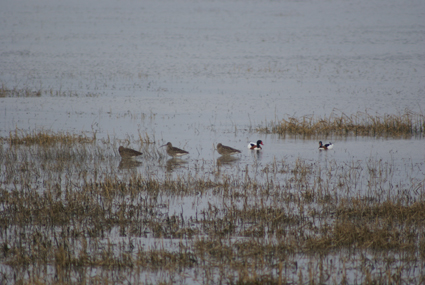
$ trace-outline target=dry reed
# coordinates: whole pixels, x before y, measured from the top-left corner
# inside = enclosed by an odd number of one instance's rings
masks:
[[[402,137],[423,136],[425,129],[425,118],[423,114],[413,112],[407,109],[404,113],[396,115],[387,114],[383,115],[371,115],[366,112],[359,112],[350,116],[343,113],[339,114],[333,113],[328,117],[303,116],[301,119],[292,117],[276,122],[272,122],[270,126],[257,128],[258,132],[273,133],[281,135],[290,135],[301,136],[306,138],[310,138],[334,136],[362,136],[385,137]]]
[[[47,131],[28,131],[28,132],[21,130],[17,129],[13,132],[10,131],[8,141],[10,145],[22,145],[20,144],[28,145],[32,145],[49,146],[60,143],[61,144],[68,145],[86,143],[94,143],[96,140],[96,133],[94,132],[91,137],[84,135],[77,135],[69,133],[55,133]]]

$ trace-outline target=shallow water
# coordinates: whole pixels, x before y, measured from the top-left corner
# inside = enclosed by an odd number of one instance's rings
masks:
[[[182,143],[192,139],[191,129],[218,131],[232,129],[234,125],[240,129],[285,116],[328,115],[335,109],[347,114],[363,111],[395,114],[407,108],[413,111],[421,111],[425,102],[423,79],[425,72],[423,9],[424,4],[419,0],[401,4],[397,1],[367,1],[356,3],[335,3],[252,1],[246,3],[235,1],[202,2],[181,0],[157,3],[153,1],[105,1],[100,5],[93,1],[74,1],[70,3],[56,3],[47,1],[7,2],[2,4],[2,19],[0,65],[0,80],[8,88],[26,88],[43,91],[42,98],[1,98],[2,112],[2,135],[15,128],[47,128],[77,131],[97,129],[102,135],[115,134],[121,136],[147,130],[159,136],[172,130]],[[156,114],[154,126],[149,127],[127,115]],[[59,94],[60,98],[51,97],[50,93]],[[79,97],[69,98],[69,93]]]
[[[41,97],[0,97],[0,137],[6,137],[17,128],[24,131],[51,130],[56,132],[87,133],[96,132],[98,139],[112,138],[105,155],[113,158],[123,174],[133,170],[162,177],[169,175],[183,176],[189,173],[212,178],[218,166],[221,174],[244,177],[246,169],[261,181],[269,178],[255,171],[275,162],[281,166],[303,161],[315,168],[325,169],[353,164],[366,170],[369,163],[381,162],[394,168],[389,183],[411,185],[412,181],[403,181],[404,176],[420,181],[425,177],[425,150],[422,138],[400,139],[352,137],[344,138],[320,138],[325,142],[331,141],[336,145],[332,151],[318,151],[318,140],[260,134],[253,131],[258,126],[292,116],[298,118],[307,115],[328,116],[332,113],[349,115],[366,111],[369,115],[400,114],[406,109],[423,114],[425,103],[425,47],[424,1],[414,0],[405,2],[376,0],[351,2],[323,1],[136,1],[19,1],[5,0],[0,6],[0,81],[6,89],[41,91]],[[121,165],[117,150],[118,145],[130,142],[129,146],[139,150],[139,138],[147,136],[156,143],[151,147],[165,153],[165,149],[159,147],[169,141],[191,153],[179,164],[167,159],[155,160],[142,157],[139,164]],[[206,194],[202,197],[165,198],[169,207],[163,211],[169,215],[181,214],[185,205],[185,216],[193,216],[209,202],[222,206],[219,198]],[[213,148],[218,142],[242,150],[234,161],[223,161]],[[265,145],[261,152],[247,150],[248,142],[262,139]]]

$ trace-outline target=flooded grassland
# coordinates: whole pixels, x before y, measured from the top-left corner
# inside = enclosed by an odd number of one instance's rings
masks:
[[[425,33],[423,0],[297,1],[240,0],[85,1],[3,0],[0,13],[0,284],[88,283],[113,284],[420,284],[425,282],[425,188],[424,115]],[[190,153],[182,157],[170,158],[162,146],[168,142]],[[220,156],[216,149],[218,142],[242,151],[234,156]],[[143,154],[131,159],[120,157],[119,146],[129,147]],[[263,140],[263,150],[248,150],[248,142]],[[332,150],[319,150],[318,141],[335,144]]]
[[[79,282],[108,283],[155,283],[228,284],[361,283],[420,283],[424,281],[425,251],[425,205],[424,164],[409,160],[404,163],[372,157],[365,161],[352,160],[340,161],[333,159],[311,162],[301,158],[285,161],[240,163],[241,158],[181,164],[175,163],[153,142],[141,137],[130,142],[143,153],[142,157],[132,160],[119,158],[117,147],[124,141],[97,139],[97,135],[17,131],[2,139],[0,188],[1,266],[1,281],[8,283],[75,283]],[[417,127],[424,128],[424,120]]]

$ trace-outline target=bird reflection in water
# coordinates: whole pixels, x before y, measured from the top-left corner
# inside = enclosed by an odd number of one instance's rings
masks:
[[[253,150],[255,151],[249,151],[252,153],[250,154],[253,159],[259,161],[262,159],[263,153],[264,152],[257,150]]]
[[[142,162],[132,159],[122,158],[118,166],[119,169],[121,170],[128,169],[132,169],[142,165]]]
[[[187,161],[179,158],[172,158],[168,160],[167,160],[166,164],[166,168],[168,172],[172,172],[174,170],[183,166],[183,165],[188,163]]]
[[[235,163],[240,160],[240,158],[227,155],[224,155],[217,158],[217,164],[218,166],[225,165],[231,165]]]

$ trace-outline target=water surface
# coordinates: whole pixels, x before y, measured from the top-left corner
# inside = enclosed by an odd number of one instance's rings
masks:
[[[291,116],[298,118],[306,115],[323,116],[366,112],[370,115],[401,114],[406,110],[423,114],[425,102],[425,44],[424,1],[386,1],[380,0],[348,2],[336,1],[197,1],[193,0],[135,1],[22,1],[5,0],[0,6],[0,81],[4,89],[40,91],[41,96],[17,97],[0,97],[0,137],[6,137],[17,129],[25,131],[50,130],[54,132],[96,133],[98,139],[110,142],[103,150],[124,177],[128,172],[137,171],[142,175],[160,178],[195,176],[220,181],[229,176],[244,179],[247,174],[261,182],[274,179],[276,184],[285,182],[285,174],[268,176],[266,169],[272,165],[282,168],[292,166],[301,161],[313,169],[338,174],[339,169],[359,169],[361,176],[352,196],[365,195],[373,177],[368,167],[379,166],[388,172],[384,187],[404,185],[408,195],[415,199],[419,196],[410,189],[425,178],[425,153],[422,139],[417,137],[407,139],[356,137],[328,137],[308,139],[270,135],[254,132],[256,127]],[[158,147],[169,141],[191,153],[179,165],[166,158],[153,159],[142,157],[139,164],[120,166],[117,148],[121,143],[140,150],[140,139],[147,136],[155,143],[148,149],[166,151]],[[220,209],[225,208],[222,198],[208,192],[194,197],[160,197],[167,206],[161,210],[164,216],[180,215],[188,219],[212,204]],[[213,148],[218,142],[242,150],[235,160],[222,160]],[[265,145],[261,152],[248,151],[247,143],[261,138]],[[334,142],[335,148],[329,151],[318,151],[318,140]],[[117,242],[121,240],[114,229],[109,236]],[[141,243],[154,244],[157,240],[138,238]],[[308,259],[299,263],[305,270]]]

